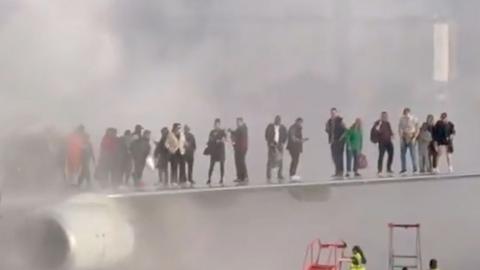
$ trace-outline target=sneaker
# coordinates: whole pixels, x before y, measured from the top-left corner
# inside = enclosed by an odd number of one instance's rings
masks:
[[[348,177],[346,178],[350,177],[350,174],[349,173],[346,173],[345,177]]]
[[[453,173],[454,171],[453,166],[449,166],[448,171],[450,172],[448,173]]]
[[[384,176],[382,172],[377,172],[377,177],[381,178],[385,177]]]
[[[290,181],[293,182],[299,182],[301,181],[301,177],[298,175],[295,175],[291,176],[291,177]]]
[[[209,180],[205,183],[208,185],[211,185],[211,180]]]
[[[243,181],[241,180],[237,178],[238,179],[233,180],[234,183],[238,183]]]
[[[398,173],[402,175],[406,174],[407,171],[406,170],[402,170]]]
[[[360,175],[357,171],[354,175],[356,176],[354,177],[361,177],[361,173]]]
[[[432,170],[432,174],[439,174],[439,169],[437,168],[433,168]]]

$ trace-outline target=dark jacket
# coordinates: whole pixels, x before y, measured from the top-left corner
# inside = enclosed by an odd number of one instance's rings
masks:
[[[330,144],[334,142],[339,142],[346,131],[347,129],[345,126],[341,117],[337,117],[333,119],[330,119],[327,121],[325,130],[328,135],[328,139]]]
[[[234,144],[233,146],[235,151],[239,152],[246,153],[248,149],[248,128],[244,123],[243,125],[239,127],[231,133],[231,137]]]
[[[452,122],[445,123],[445,122],[440,120],[434,126],[432,135],[433,139],[437,144],[442,145],[449,145],[453,142],[451,136],[456,134],[454,133],[456,133],[454,125]]]
[[[378,143],[382,144],[386,144],[387,143],[392,142],[392,137],[394,134],[390,124],[388,121],[383,121],[377,120],[374,124],[373,128],[375,132],[377,132]]]
[[[300,153],[303,152],[303,137],[302,128],[300,125],[294,124],[289,128],[288,134],[288,138],[287,149],[292,152],[296,152]]]
[[[189,132],[190,133],[185,133],[185,156],[189,158],[193,158],[197,147],[195,138],[193,134]]]
[[[160,169],[161,168],[165,167],[165,164],[168,164],[168,161],[170,157],[170,153],[166,146],[165,145],[166,139],[167,137],[165,136],[164,135],[156,145],[154,152],[154,156],[157,160],[157,165]]]
[[[151,148],[149,140],[148,140],[144,138],[140,138],[133,141],[131,145],[131,153],[134,160],[139,161],[145,161],[149,154],[150,154]]]
[[[208,151],[210,156],[213,161],[218,161],[222,162],[225,161],[225,140],[227,135],[226,134],[225,130],[222,129],[218,130],[215,129],[210,132],[209,136],[209,140],[207,144],[208,146]]]
[[[275,124],[272,123],[267,126],[265,133],[265,138],[267,142],[268,146],[275,146]],[[279,130],[279,140],[278,144],[283,146],[287,141],[288,137],[288,135],[287,130],[285,126],[281,124]]]

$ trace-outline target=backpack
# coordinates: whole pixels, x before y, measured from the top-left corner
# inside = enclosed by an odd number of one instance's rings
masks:
[[[378,126],[378,121],[377,123],[376,121],[370,132],[370,141],[375,144],[379,142],[379,133],[377,129],[376,128],[377,124]]]

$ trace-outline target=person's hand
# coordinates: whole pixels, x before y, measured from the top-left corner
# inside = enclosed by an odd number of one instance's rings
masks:
[[[303,138],[303,142],[309,141],[309,138]]]

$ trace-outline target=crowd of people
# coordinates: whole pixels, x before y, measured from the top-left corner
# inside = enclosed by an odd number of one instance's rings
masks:
[[[66,178],[79,184],[90,183],[92,178],[91,167],[95,166],[93,175],[99,182],[114,186],[129,185],[141,186],[146,165],[158,171],[158,184],[163,186],[195,184],[194,177],[194,164],[197,147],[196,139],[188,125],[183,126],[179,123],[174,123],[170,129],[166,127],[162,128],[160,140],[152,145],[150,130],[146,130],[140,125],[136,125],[133,131],[127,130],[119,137],[116,128],[108,128],[101,142],[98,161],[95,157],[92,145],[84,127],[80,126],[67,138],[66,157]],[[413,173],[439,173],[438,165],[440,157],[445,157],[449,168],[449,172],[453,172],[452,159],[453,148],[454,124],[449,121],[446,113],[441,114],[440,118],[436,123],[433,115],[428,115],[425,121],[422,125],[409,108],[405,108],[398,124],[398,133],[400,144],[401,168],[400,174],[407,173],[407,153],[409,153]],[[359,171],[367,166],[367,160],[363,152],[364,135],[362,119],[358,118],[348,128],[336,108],[332,108],[325,129],[330,147],[335,171],[333,177],[360,177]],[[232,144],[233,148],[236,172],[236,184],[246,184],[249,180],[246,158],[249,145],[248,128],[243,118],[238,117],[236,121],[236,129],[223,129],[221,120],[216,118],[203,154],[210,157],[207,184],[211,184],[214,170],[218,162],[220,169],[219,184],[223,184],[225,175],[226,143]],[[309,140],[303,136],[303,119],[299,117],[288,129],[282,122],[281,116],[277,115],[272,123],[268,124],[265,131],[267,150],[266,180],[271,183],[273,170],[277,170],[276,174],[278,182],[284,182],[283,167],[284,150],[287,150],[291,158],[289,170],[289,180],[296,181],[301,179],[297,172],[304,143]],[[379,119],[373,123],[370,133],[370,141],[378,146],[378,160],[377,167],[379,176],[384,176],[384,159],[387,154],[386,174],[393,175],[392,166],[394,158],[394,141],[395,135],[387,112],[382,112]],[[343,165],[346,160],[346,171]]]
[[[439,159],[445,156],[449,173],[453,172],[452,156],[454,151],[453,144],[453,138],[456,132],[454,124],[448,119],[447,113],[441,113],[440,118],[436,123],[433,115],[428,115],[425,122],[420,124],[418,118],[413,115],[410,108],[405,108],[399,121],[398,130],[400,145],[401,169],[400,174],[407,174],[407,151],[410,156],[413,173],[439,173]],[[363,132],[361,119],[357,118],[351,127],[347,128],[336,108],[331,108],[331,116],[326,125],[332,156],[335,166],[335,177],[344,177],[344,157],[346,152],[347,169],[346,176],[351,176],[353,166],[354,176],[360,176],[358,169],[366,166],[366,159],[362,153],[363,143]],[[375,121],[370,131],[370,141],[378,146],[378,156],[377,171],[379,176],[383,176],[385,154],[387,154],[387,162],[386,171],[387,175],[393,175],[392,165],[394,158],[394,141],[395,135],[387,112],[382,112],[379,120]]]

